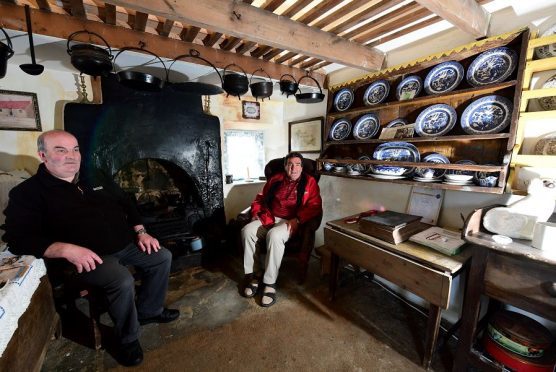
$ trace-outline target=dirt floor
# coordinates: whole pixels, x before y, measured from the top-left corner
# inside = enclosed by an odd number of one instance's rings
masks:
[[[328,278],[320,276],[320,263],[317,258],[313,258],[306,283],[299,286],[294,279],[297,262],[287,260],[283,263],[278,284],[278,301],[270,309],[259,306],[260,299],[246,299],[238,295],[238,284],[242,277],[240,259],[227,257],[209,268],[191,268],[172,274],[167,301],[169,307],[179,308],[182,314],[177,321],[167,324],[150,324],[142,327],[141,343],[145,352],[144,362],[134,369],[142,371],[386,371],[420,371],[426,328],[426,316],[390,294],[379,285],[362,275],[356,276],[347,270],[342,271],[341,284],[334,302],[328,300]],[[97,351],[91,348],[92,334],[86,332],[87,318],[80,312],[63,314],[64,337],[50,343],[42,371],[114,371],[128,369],[117,364],[110,353],[113,344],[109,318],[103,314],[103,350]],[[441,348],[435,355],[431,369],[435,371],[451,371],[456,342],[453,338],[444,344],[441,331]],[[85,303],[78,303],[80,309],[86,309]]]

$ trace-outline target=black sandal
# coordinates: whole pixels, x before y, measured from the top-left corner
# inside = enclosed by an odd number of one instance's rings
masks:
[[[255,282],[251,282],[246,284],[242,292],[243,292],[243,296],[247,298],[251,298],[255,296],[257,294],[259,286],[259,284]],[[247,294],[246,292],[247,288],[251,290],[251,294]]]
[[[261,306],[264,307],[269,307],[275,304],[276,300],[276,292],[267,292],[263,290],[263,295],[261,299]],[[264,296],[271,298],[272,300],[270,303],[266,304],[262,302],[262,298],[266,297]],[[263,284],[265,285],[265,289],[266,291],[266,287],[270,287],[276,289],[276,288],[275,284]]]

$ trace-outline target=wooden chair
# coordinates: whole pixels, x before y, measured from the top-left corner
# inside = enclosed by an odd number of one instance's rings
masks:
[[[285,256],[295,258],[298,262],[299,267],[298,276],[298,283],[303,284],[306,278],[310,256],[315,244],[315,234],[321,223],[322,219],[322,214],[300,225],[298,231],[286,244]],[[241,228],[251,221],[250,206],[239,214],[236,219],[230,222],[235,235],[235,243],[242,253],[243,251],[241,244]],[[284,171],[284,158],[278,158],[272,160],[267,163],[264,170],[267,180],[275,174]],[[314,177],[318,183],[321,175],[316,173],[316,163],[314,160],[303,158],[303,171],[308,174]]]

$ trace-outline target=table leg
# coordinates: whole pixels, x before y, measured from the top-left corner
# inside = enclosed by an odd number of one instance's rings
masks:
[[[436,342],[438,337],[441,318],[441,307],[431,304],[430,305],[427,326],[425,349],[423,360],[423,364],[422,364],[425,369],[429,369],[435,349]]]
[[[331,265],[330,269],[331,269],[329,280],[329,300],[332,301],[335,299],[335,295],[337,284],[338,273],[339,265],[339,256],[333,253],[331,253]]]

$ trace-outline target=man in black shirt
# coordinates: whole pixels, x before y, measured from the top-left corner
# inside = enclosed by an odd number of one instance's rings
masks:
[[[136,365],[142,362],[143,354],[138,338],[139,325],[156,322],[161,323],[173,321],[179,317],[179,311],[163,307],[167,289],[172,254],[146,232],[134,203],[109,179],[100,177],[99,173],[83,177],[79,174],[81,158],[76,138],[66,131],[53,130],[41,134],[38,139],[38,153],[42,162],[36,174],[12,189],[6,211],[6,232],[3,238],[8,244],[9,250],[15,254],[28,254],[49,259],[60,259],[74,266],[79,280],[104,291],[109,305],[109,313],[115,324],[115,331],[121,344],[117,358],[124,365]],[[141,276],[141,285],[135,294],[135,281],[126,265],[132,265]]]

